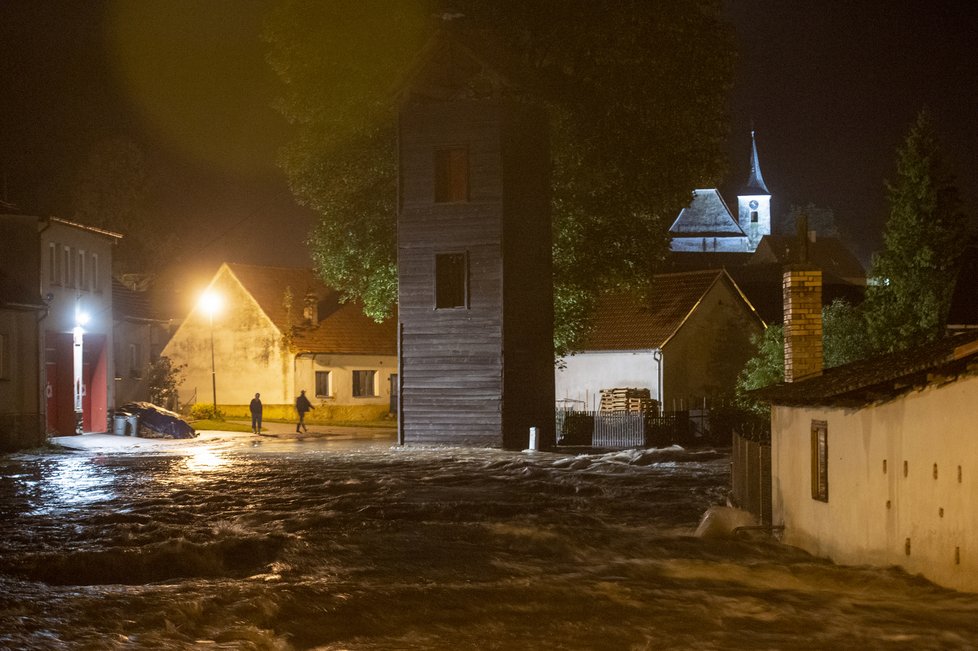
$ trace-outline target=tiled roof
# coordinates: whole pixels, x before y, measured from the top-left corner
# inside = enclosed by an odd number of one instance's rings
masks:
[[[701,271],[656,275],[650,291],[643,301],[637,293],[610,292],[599,298],[598,304],[591,322],[590,333],[577,350],[636,350],[661,348],[683,324],[699,302],[717,282],[729,282],[739,294],[735,283],[724,270],[706,270]]]
[[[745,237],[744,231],[740,227],[716,188],[694,190],[689,206],[681,210],[677,218],[670,228],[670,232],[673,236],[682,237]]]
[[[866,274],[860,262],[838,237],[822,237],[808,243],[808,260],[820,268],[829,283],[835,280],[845,280],[849,282],[865,280]],[[796,262],[798,243],[797,237],[768,235],[761,240],[755,253],[748,264],[759,264],[774,263],[784,265]]]
[[[10,276],[0,269],[0,307],[16,307],[36,309],[44,309],[45,306],[36,290],[36,287],[32,289],[26,286],[17,278]]]
[[[114,277],[112,283],[112,307],[113,317],[117,320],[127,319],[150,320],[167,320],[154,310],[154,304],[147,291],[133,291]]]
[[[301,352],[396,355],[396,319],[391,318],[380,324],[363,314],[361,304],[357,302],[340,303],[340,296],[337,291],[324,285],[316,276],[312,269],[261,266],[229,263],[227,267],[254,299],[262,310],[283,333],[292,328],[294,346]],[[320,322],[310,326],[304,322],[303,312],[306,296],[311,294],[316,297]],[[286,287],[291,288],[293,299],[291,323],[282,299]]]
[[[790,383],[783,383],[752,392],[759,398],[780,405],[810,406],[823,405],[856,407],[887,400],[928,384],[940,383],[959,374],[978,372],[978,332],[972,331],[909,350],[884,355],[825,370],[820,375]]]
[[[971,327],[978,326],[978,282],[978,246],[972,245],[967,247],[961,256],[960,266],[951,300],[947,323],[949,327]]]

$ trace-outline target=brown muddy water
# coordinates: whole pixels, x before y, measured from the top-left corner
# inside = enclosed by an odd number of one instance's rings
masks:
[[[19,649],[978,649],[978,596],[947,591],[895,569],[840,567],[769,540],[700,539],[692,535],[705,508],[725,501],[730,461],[725,451],[646,450],[584,456],[444,448],[397,448],[383,442],[365,445],[231,438],[153,449],[86,450],[0,456],[0,648]]]

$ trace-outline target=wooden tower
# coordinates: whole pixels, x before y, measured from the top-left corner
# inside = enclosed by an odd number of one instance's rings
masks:
[[[429,49],[404,99],[399,120],[399,214],[398,218],[399,330],[399,442],[525,449],[531,427],[538,428],[541,448],[554,445],[553,298],[548,135],[543,112],[516,99],[505,80],[471,49],[444,35]]]

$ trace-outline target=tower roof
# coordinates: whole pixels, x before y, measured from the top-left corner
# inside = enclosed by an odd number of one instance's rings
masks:
[[[746,185],[741,192],[742,195],[771,195],[764,181],[760,168],[754,131],[751,130],[752,148],[749,178]]]

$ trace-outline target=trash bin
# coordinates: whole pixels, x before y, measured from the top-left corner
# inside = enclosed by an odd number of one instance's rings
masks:
[[[137,437],[139,435],[138,431],[139,421],[139,416],[135,414],[127,416],[127,432],[129,436]]]
[[[121,414],[117,414],[113,416],[113,434],[119,436],[124,436],[126,432],[126,416]]]

